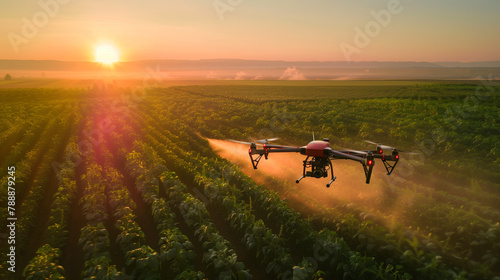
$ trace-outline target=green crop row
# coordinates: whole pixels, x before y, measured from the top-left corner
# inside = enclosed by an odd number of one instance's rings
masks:
[[[135,178],[137,190],[141,193],[143,198],[151,208],[154,220],[159,231],[159,244],[160,249],[159,254],[160,259],[163,265],[167,266],[170,275],[176,275],[174,279],[182,279],[190,275],[194,275],[201,280],[204,276],[203,273],[194,271],[194,264],[195,254],[192,244],[176,225],[175,216],[170,207],[164,198],[160,198],[159,183],[157,178],[162,171],[161,164],[161,160],[154,156],[148,158],[144,155],[134,151],[126,155],[126,166],[127,172]],[[137,148],[141,148],[139,143],[135,143]]]

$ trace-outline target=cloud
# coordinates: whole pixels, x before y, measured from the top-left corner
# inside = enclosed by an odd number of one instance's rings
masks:
[[[341,76],[341,77],[330,79],[333,80],[337,80],[341,81],[346,80],[352,80],[356,79],[352,76]]]
[[[297,67],[288,67],[283,73],[279,79],[282,80],[306,80],[306,79],[303,74],[300,73],[296,68]]]
[[[245,78],[244,76],[248,75],[245,72],[241,71],[237,73],[234,79],[235,80],[244,80]]]
[[[206,76],[206,79],[216,79],[217,77],[216,73],[214,71],[210,71]]]

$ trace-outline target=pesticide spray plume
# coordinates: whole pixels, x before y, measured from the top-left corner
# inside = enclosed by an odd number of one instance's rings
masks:
[[[370,217],[385,226],[392,228],[394,221],[400,221],[402,210],[412,204],[412,198],[403,192],[397,192],[388,187],[382,176],[386,176],[382,165],[375,166],[374,172],[379,178],[372,178],[371,184],[366,184],[361,165],[354,162],[337,160],[332,162],[337,179],[330,188],[326,188],[329,178],[318,179],[314,178],[306,178],[296,185],[295,181],[302,173],[304,156],[297,153],[279,153],[270,155],[268,160],[262,159],[257,170],[253,169],[248,154],[249,146],[224,140],[207,139],[213,150],[239,167],[241,171],[252,178],[255,182],[278,192],[281,198],[287,198],[296,209],[299,204],[301,209],[309,209],[312,213],[301,213],[308,215],[320,214],[323,210],[333,208],[351,213],[363,213],[364,217],[368,212]],[[282,182],[283,188],[272,183],[274,178]]]

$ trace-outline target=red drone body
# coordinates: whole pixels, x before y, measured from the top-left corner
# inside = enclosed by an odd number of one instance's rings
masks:
[[[324,153],[325,148],[330,148],[330,144],[328,140],[324,139],[323,141],[312,141],[306,146],[305,151],[305,155],[323,158],[327,158],[329,156],[328,155]]]

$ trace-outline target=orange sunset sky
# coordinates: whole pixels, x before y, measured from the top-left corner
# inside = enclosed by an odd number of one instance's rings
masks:
[[[128,0],[42,0],[36,1],[20,0],[16,1],[2,1],[0,12],[0,59],[20,59],[84,61],[95,61],[95,49],[105,43],[115,46],[121,61],[149,59],[203,59],[226,58],[276,60],[301,60],[342,61],[348,59],[355,61],[477,61],[500,60],[500,0],[444,0],[440,1],[422,0],[319,0],[315,1],[295,0],[152,0],[148,1]]]

